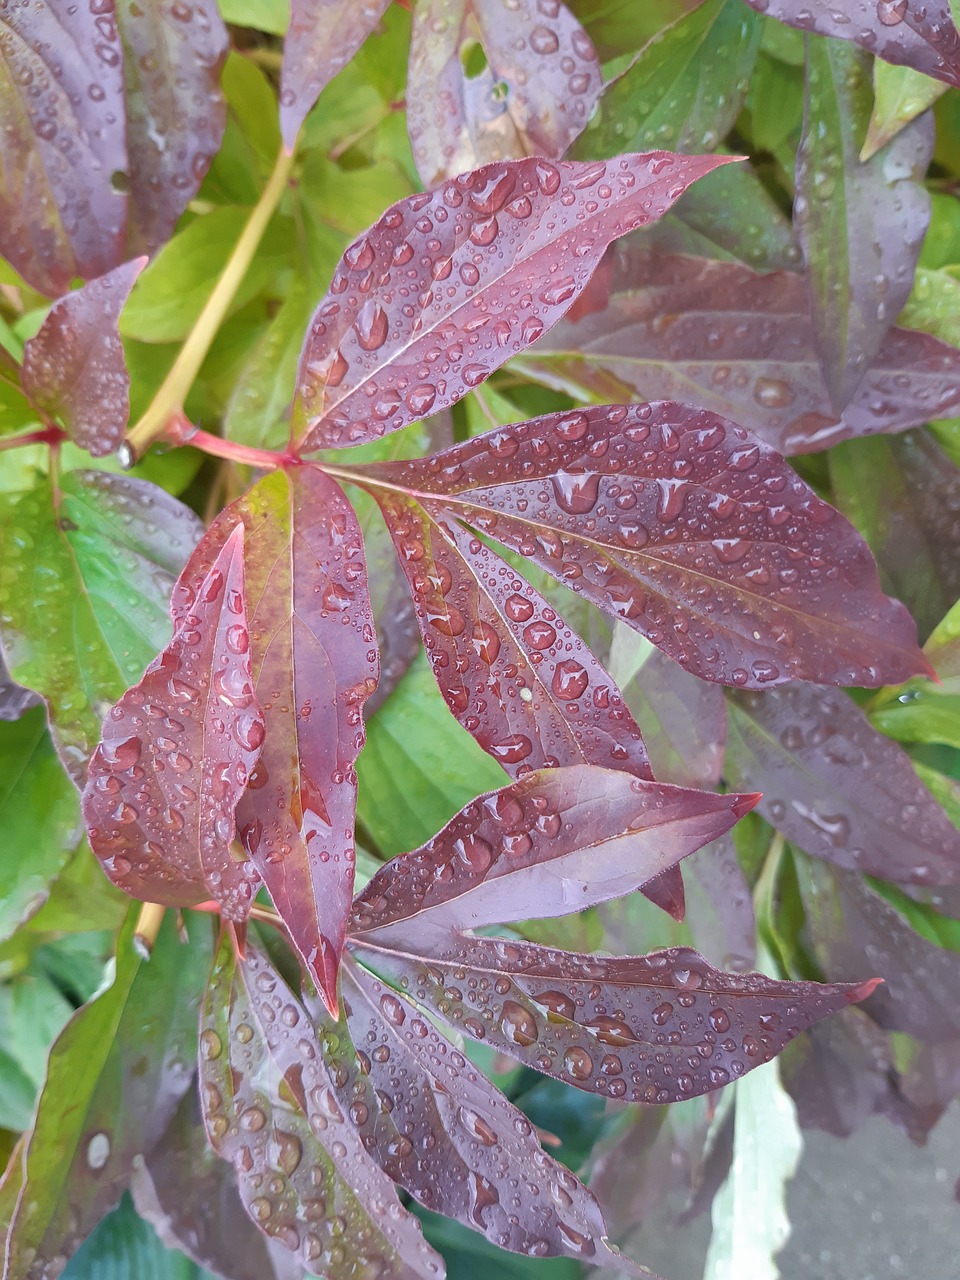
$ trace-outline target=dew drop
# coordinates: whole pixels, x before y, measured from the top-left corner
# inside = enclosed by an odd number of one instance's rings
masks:
[[[516,1002],[508,1000],[503,1005],[500,1020],[500,1026],[507,1040],[522,1047],[528,1047],[538,1039],[538,1030],[536,1020],[531,1012]]]

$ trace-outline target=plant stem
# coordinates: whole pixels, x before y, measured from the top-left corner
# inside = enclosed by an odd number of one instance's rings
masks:
[[[143,960],[149,960],[166,910],[164,906],[156,903],[146,902],[142,906],[138,919],[133,940],[134,947]]]
[[[153,442],[165,434],[171,418],[181,413],[183,403],[204,361],[256,252],[266,228],[286,188],[293,164],[293,156],[281,149],[264,191],[252,211],[219,279],[165,379],[141,418],[128,433],[120,451],[124,466],[132,466]]]
[[[273,470],[283,465],[289,465],[300,461],[294,455],[245,446],[222,438],[194,427],[179,413],[170,433],[175,443],[191,445],[212,456],[260,469]]]
[[[7,437],[0,439],[0,451],[35,444],[57,445],[67,438],[65,433],[59,427],[51,425],[19,435]]]

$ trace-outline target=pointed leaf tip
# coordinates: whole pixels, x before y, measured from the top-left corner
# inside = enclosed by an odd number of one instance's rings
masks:
[[[731,809],[739,820],[753,810],[762,798],[762,792],[754,793],[741,793],[732,797]]]
[[[849,1003],[858,1003],[867,999],[875,991],[878,986],[883,985],[885,980],[881,977],[873,977],[853,986],[846,992],[846,997]]]

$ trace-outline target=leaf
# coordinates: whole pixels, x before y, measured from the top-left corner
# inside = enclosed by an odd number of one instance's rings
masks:
[[[771,1058],[794,1036],[813,1022],[870,994],[877,980],[831,986],[809,983],[782,983],[759,974],[726,974],[714,969],[692,948],[680,947],[643,956],[606,958],[559,951],[534,944],[450,934],[432,939],[425,933],[416,952],[394,930],[350,937],[365,962],[458,1030],[569,1084],[614,1099],[663,1104],[715,1090]]]
[[[759,275],[738,264],[687,256],[666,256],[633,246],[616,249],[612,265],[613,291],[590,314],[563,321],[514,366],[547,385],[582,399],[601,400],[676,398],[730,418],[787,455],[823,449],[849,437],[902,430],[954,411],[960,400],[960,352],[928,336],[892,327],[853,398],[840,415],[834,411],[820,372],[814,347],[808,299],[800,276],[786,272]],[[905,318],[916,327],[922,318],[909,312]]]
[[[835,502],[861,531],[876,556],[883,588],[904,602],[916,619],[921,635],[929,632],[960,594],[960,524],[955,516],[960,504],[960,472],[928,432],[912,432],[902,435],[841,444],[829,454],[831,484]]]
[[[176,589],[171,607],[177,620],[189,610],[211,562],[240,522],[244,525],[245,571],[253,679],[266,726],[262,755],[236,813],[240,841],[291,932],[295,944],[331,1008],[336,1008],[336,975],[352,893],[354,870],[353,828],[356,799],[355,761],[365,739],[360,708],[378,680],[378,657],[362,556],[362,541],[355,515],[340,487],[314,466],[300,466],[271,474],[222,513],[195,552]]]
[[[182,1250],[199,1265],[235,1280],[301,1280],[303,1272],[289,1252],[255,1229],[242,1206],[233,1169],[212,1151],[203,1126],[198,1089],[186,1091],[164,1134],[133,1172],[131,1191],[138,1214],[152,1225],[167,1248]]]
[[[874,104],[867,135],[861,150],[860,158],[863,163],[873,156],[907,125],[931,106],[947,89],[946,85],[908,67],[899,67],[877,60],[873,65]]]
[[[34,692],[19,685],[10,679],[2,649],[0,649],[0,722],[9,722],[18,720],[32,707],[38,705],[40,700]]]
[[[0,821],[5,835],[0,850],[0,881],[4,885],[0,906],[0,939],[9,938],[19,924],[36,913],[46,899],[53,882],[75,848],[81,828],[75,790],[64,773],[48,736],[43,711],[35,707],[14,723],[0,725]]]
[[[225,20],[232,24],[246,26],[275,35],[283,35],[287,29],[289,18],[288,5],[282,0],[219,0],[220,10]]]
[[[227,114],[219,78],[228,50],[227,32],[214,0],[177,0],[170,5],[119,0],[116,17],[123,43],[126,90],[126,127],[129,158],[130,224],[128,234],[128,252],[151,254],[167,241],[186,206],[196,193],[222,138]]]
[[[654,154],[595,164],[552,163],[537,157],[487,166],[451,181],[433,193],[413,196],[391,207],[375,225],[348,248],[308,332],[301,358],[294,418],[301,452],[373,439],[454,402],[555,323],[583,289],[610,241],[662,214],[690,183],[725,161]]]
[[[545,4],[524,0],[508,6],[494,0],[429,0],[414,10],[407,92],[408,125],[416,166],[426,187],[488,162],[534,155],[560,158],[588,122],[602,87],[601,67],[590,38],[565,4],[552,0]]]
[[[74,441],[97,457],[113,452],[122,440],[129,418],[129,378],[118,328],[119,315],[132,287],[147,259],[142,258],[129,262],[55,302],[36,336],[27,341],[24,350],[23,385],[35,404],[59,420]]]
[[[4,646],[13,679],[40,693],[47,702],[55,745],[74,781],[82,788],[89,759],[99,739],[101,717],[170,638],[166,606],[175,576],[198,538],[201,527],[193,512],[149,482],[104,472],[79,470],[62,475],[56,495],[50,478],[41,479],[6,512],[0,509],[0,555],[6,571],[0,581],[0,613]]]
[[[757,810],[788,839],[810,854],[836,865],[912,885],[954,885],[960,880],[960,833],[917,777],[906,752],[873,729],[861,710],[841,691],[795,684],[761,695],[748,693],[731,700],[725,774],[735,785],[756,787],[764,793]]]
[[[112,183],[113,173],[126,157],[121,44],[112,10],[78,5],[71,13],[64,0],[45,0],[39,5],[7,7],[0,18],[0,165],[4,176],[0,207],[0,249],[31,286],[52,297],[66,293],[74,277],[99,277],[123,259],[128,198]]]
[[[51,1050],[46,1081],[25,1155],[26,1181],[8,1234],[5,1276],[31,1278],[47,1274],[74,1251],[104,1213],[116,1204],[129,1178],[135,1157],[156,1142],[191,1081],[190,1063],[196,1044],[196,1025],[204,974],[209,963],[209,924],[195,921],[187,944],[180,943],[173,919],[165,921],[149,963],[141,962],[131,942],[137,913],[133,909],[118,939],[116,973],[112,984],[73,1015]]]
[[[246,920],[259,880],[256,870],[230,850],[237,833],[235,811],[260,756],[265,733],[264,718],[253,688],[243,566],[243,528],[238,526],[224,544],[188,604],[183,601],[173,638],[136,685],[126,691],[104,720],[101,740],[91,760],[82,804],[91,846],[111,881],[134,898],[185,907],[213,897],[227,920]]]
[[[756,10],[791,26],[862,45],[872,55],[894,64],[907,66],[952,85],[960,85],[960,38],[951,18],[950,0],[927,0],[919,6],[906,0],[828,0],[809,0],[799,9],[792,0],[745,0]]]
[[[352,1055],[341,1052],[331,1073],[340,1106],[352,1119],[364,1146],[391,1177],[428,1208],[464,1223],[502,1248],[536,1257],[570,1255],[600,1265],[620,1258],[605,1243],[606,1228],[597,1202],[569,1171],[542,1152],[532,1124],[439,1032],[421,1018],[416,1007],[351,961],[343,970],[343,996],[350,1042],[365,1049]],[[500,1201],[504,1185],[516,1186],[518,1194],[509,1204]]]
[[[879,594],[877,574],[862,540],[839,514],[818,499],[777,454],[715,415],[665,401],[654,405],[596,407],[552,414],[459,443],[423,461],[384,463],[332,471],[369,489],[411,493],[431,516],[459,519],[528,559],[645,635],[688,670],[705,679],[753,688],[794,678],[866,685],[889,684],[928,667],[915,646],[915,625],[901,605]]]
[[[468,804],[432,841],[386,864],[355,900],[350,935],[352,942],[369,935],[378,947],[395,938],[406,941],[412,926],[420,943],[439,932],[562,915],[604,901],[639,887],[733,825],[735,820],[753,807],[754,797],[690,791],[587,765],[526,773],[519,781]]]
[[[536,591],[460,525],[433,515],[409,497],[382,491],[378,498],[412,591],[428,658],[450,711],[513,778],[530,769],[585,763],[623,769],[648,780],[653,777],[640,734],[609,675],[585,645]]]
[[[390,0],[366,0],[359,5],[349,0],[292,0],[290,23],[285,37],[280,92],[280,118],[284,144],[288,152],[293,151],[300,128],[322,90],[353,57],[365,39],[377,25],[388,6]]]
[[[734,1143],[732,1169],[713,1201],[713,1232],[704,1272],[704,1280],[733,1280],[740,1276],[750,1276],[752,1280],[777,1280],[780,1275],[774,1258],[789,1237],[790,1225],[786,1205],[786,1186],[796,1171],[803,1145],[794,1105],[780,1082],[777,1063],[770,1063],[735,1084]]]
[[[600,98],[599,118],[581,137],[574,150],[579,157],[613,156],[625,150],[668,148],[684,152],[713,150],[729,131],[741,110],[759,47],[762,23],[737,0],[708,0],[660,31],[642,48],[625,71],[607,86]]]
[[[102,1220],[72,1258],[63,1272],[63,1280],[124,1280],[135,1275],[140,1280],[212,1280],[208,1273],[201,1272],[181,1254],[168,1251],[147,1224],[135,1212],[128,1199],[124,1197],[117,1207]]]
[[[920,249],[930,218],[930,198],[921,183],[933,151],[933,118],[918,119],[898,134],[879,155],[863,164],[858,154],[871,107],[867,57],[846,43],[808,40],[806,102],[803,133],[797,155],[794,221],[805,257],[812,312],[814,342],[833,406],[839,412],[849,403],[881,347],[885,334],[909,297]]]
[[[353,1124],[345,1120],[337,1103],[322,1049],[304,1008],[265,958],[248,945],[244,961],[236,962],[227,937],[218,950],[201,1016],[200,1077],[206,1131],[215,1151],[235,1166],[243,1206],[261,1231],[289,1249],[309,1272],[336,1280],[379,1268],[400,1280],[415,1280],[444,1274],[441,1261],[423,1241],[418,1223],[401,1208],[392,1183],[369,1156]]]

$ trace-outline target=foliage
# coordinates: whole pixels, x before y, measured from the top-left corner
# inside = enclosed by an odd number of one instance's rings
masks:
[[[5,893],[0,908],[0,1224],[5,1280],[128,1269],[227,1276],[419,1277],[491,1267],[492,1246],[512,1251],[505,1275],[576,1275],[582,1263],[640,1273],[613,1243],[674,1189],[716,1220],[708,1274],[772,1274],[803,1125],[845,1134],[879,1110],[921,1141],[959,1089],[955,998],[960,940],[960,469],[960,351],[953,312],[960,247],[960,37],[946,3],[742,0],[417,0],[416,5],[262,0],[99,0],[87,7],[42,0],[0,13],[0,619]],[[766,1230],[751,1233],[752,1186],[767,1195]],[[143,1222],[191,1258],[168,1259]]]

